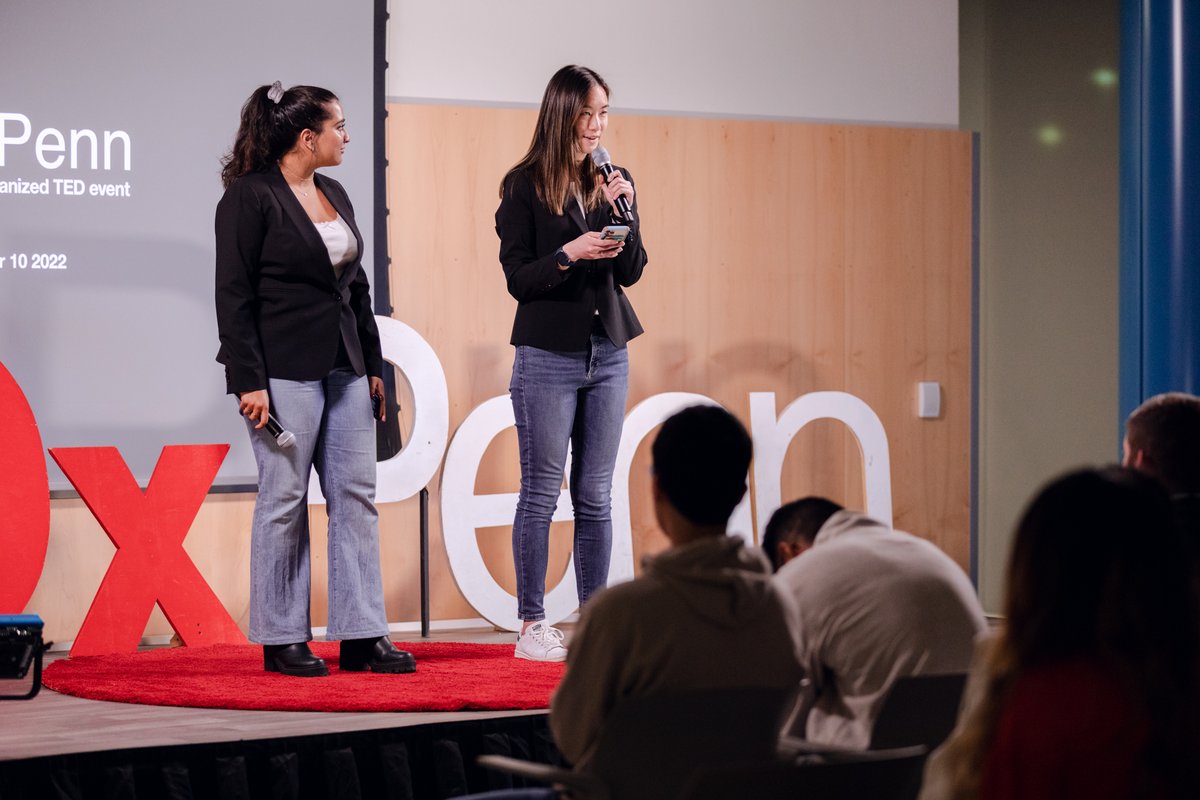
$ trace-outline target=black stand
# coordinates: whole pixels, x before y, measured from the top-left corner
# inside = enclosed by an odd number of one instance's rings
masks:
[[[421,634],[422,638],[428,638],[430,633],[429,575],[429,536],[428,515],[429,493],[428,488],[423,488],[420,492],[420,576]]]
[[[422,488],[419,494],[419,533],[420,605],[421,637],[428,638],[430,633],[429,566],[429,521],[428,517],[429,495],[428,488]],[[392,457],[403,449],[402,435],[399,427],[400,411],[394,373],[392,370],[385,370],[384,382],[388,399],[388,423],[377,423],[377,453],[379,458],[384,459]]]
[[[42,685],[42,675],[44,646],[39,646],[33,658],[33,676],[31,688],[24,695],[0,695],[0,701],[7,700],[26,700],[31,699],[38,694]]]

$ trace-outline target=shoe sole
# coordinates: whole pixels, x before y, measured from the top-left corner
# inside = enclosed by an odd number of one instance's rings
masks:
[[[265,671],[271,672],[293,677],[323,677],[329,675],[329,669],[325,666],[300,669],[290,669],[280,668],[276,662],[269,664],[265,664]]]
[[[565,662],[567,658],[566,653],[561,657],[539,657],[529,654],[524,653],[518,650],[514,652],[514,656],[521,659],[539,662],[556,663]]]
[[[368,671],[383,674],[404,674],[415,673],[417,670],[415,660],[395,664],[381,665],[363,664],[365,665],[339,665],[339,670],[345,672],[363,672]]]

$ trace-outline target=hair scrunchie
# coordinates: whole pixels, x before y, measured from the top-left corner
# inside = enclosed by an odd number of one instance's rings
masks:
[[[275,81],[270,87],[267,93],[267,98],[271,100],[274,104],[278,105],[284,94],[284,90],[280,81]]]

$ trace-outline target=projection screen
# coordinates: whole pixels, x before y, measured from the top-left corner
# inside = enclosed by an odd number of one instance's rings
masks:
[[[164,444],[231,443],[218,485],[253,485],[255,470],[243,424],[224,388],[223,369],[214,360],[218,344],[213,307],[213,212],[221,193],[219,159],[232,143],[241,105],[256,86],[274,81],[323,85],[340,95],[352,138],[343,164],[328,173],[348,189],[366,245],[364,264],[373,281],[374,200],[374,2],[335,4],[305,0],[185,3],[136,2],[66,3],[50,0],[7,0],[0,9],[0,25],[8,34],[0,51],[0,359],[17,380],[34,411],[45,447],[117,446],[140,484],[145,485]],[[52,490],[70,488],[63,474],[48,460]]]

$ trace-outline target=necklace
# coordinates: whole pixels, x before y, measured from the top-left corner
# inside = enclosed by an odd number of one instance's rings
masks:
[[[309,192],[303,189],[305,181],[302,179],[294,183],[288,179],[288,185],[295,192],[305,198],[309,197]],[[295,178],[280,162],[279,167],[285,178]],[[316,188],[312,177],[310,177],[307,182],[310,187]]]

